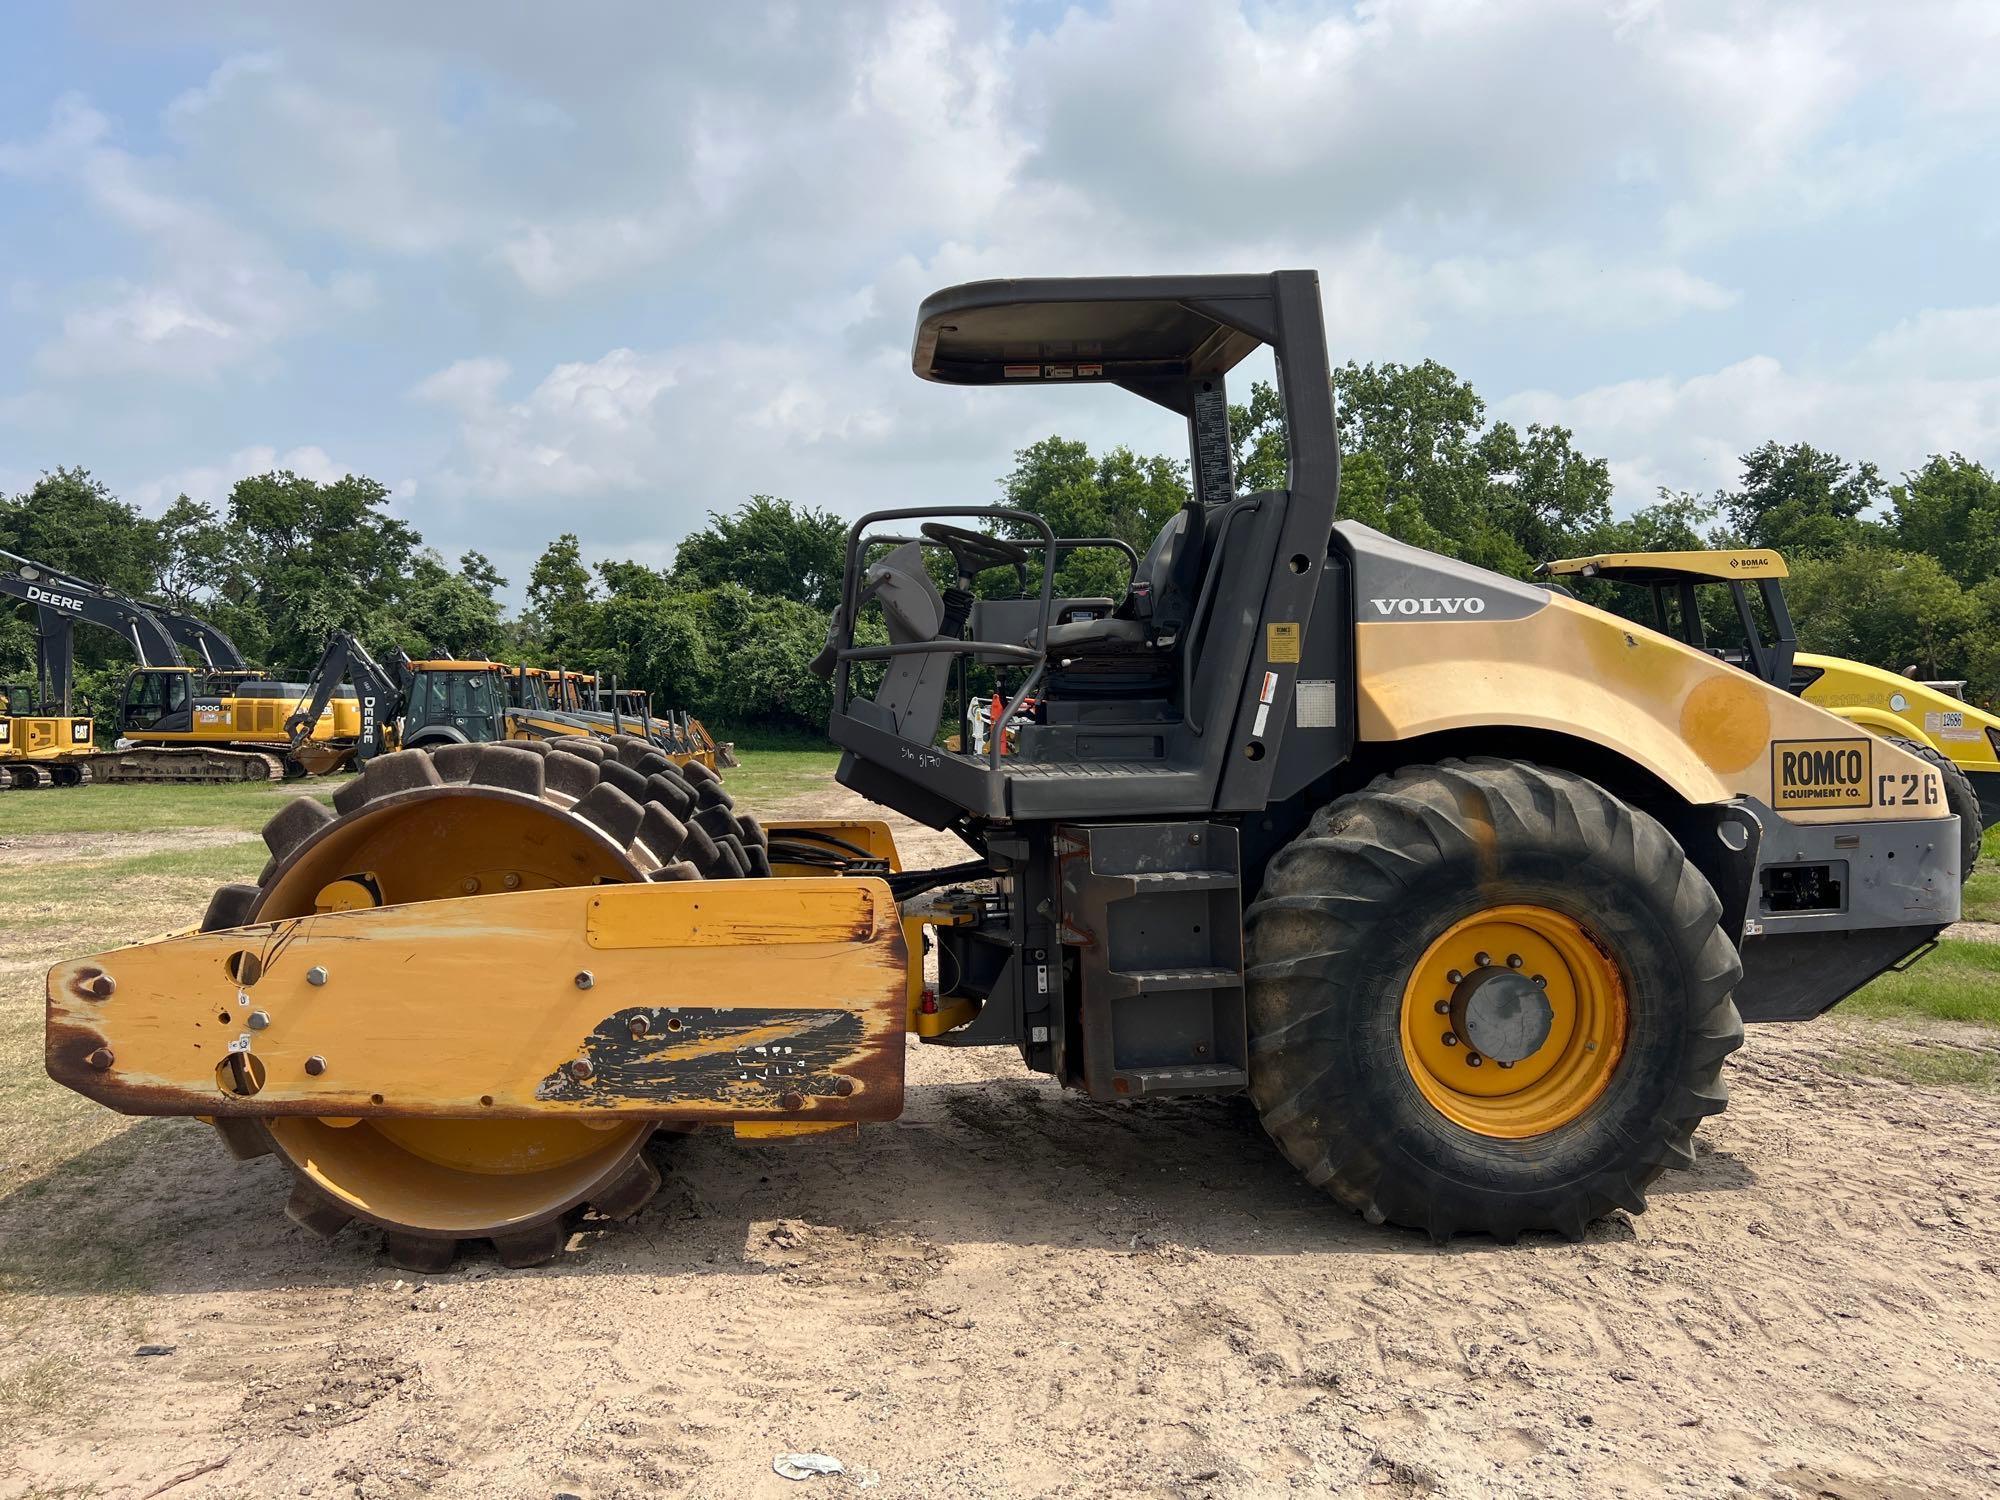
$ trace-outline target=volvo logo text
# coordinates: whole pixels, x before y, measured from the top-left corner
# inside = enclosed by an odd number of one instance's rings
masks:
[[[1423,597],[1371,598],[1369,602],[1379,616],[1389,617],[1481,615],[1485,612],[1488,603],[1479,596],[1456,597]]]

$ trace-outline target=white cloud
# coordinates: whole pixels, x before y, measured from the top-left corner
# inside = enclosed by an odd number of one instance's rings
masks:
[[[199,201],[172,192],[165,170],[110,144],[110,119],[74,95],[57,101],[44,134],[25,143],[0,143],[0,176],[74,182],[100,216],[131,236],[140,257],[151,262],[148,279],[113,278],[71,291],[58,335],[37,353],[39,366],[58,379],[132,373],[200,380],[254,360],[283,339],[315,325],[332,314],[364,305],[371,291],[365,277],[341,274],[322,285],[284,264],[264,241]]]
[[[1790,368],[1770,356],[1754,356],[1687,379],[1661,377],[1621,381],[1565,396],[1549,391],[1525,391],[1495,403],[1495,415],[1518,423],[1553,420],[1573,429],[1582,450],[1610,458],[1622,507],[1646,503],[1658,485],[1709,491],[1738,483],[1740,456],[1766,440],[1805,441],[1852,459],[1871,459],[1890,476],[1917,467],[1930,453],[1954,451],[1990,455],[2000,450],[2000,367],[1989,353],[1983,363],[1966,360],[1969,338],[2000,327],[2000,307],[1921,314],[1879,337],[1857,360],[1831,366]]]
[[[1576,247],[1562,247],[1505,260],[1452,257],[1430,265],[1425,279],[1436,302],[1460,315],[1473,318],[1565,318],[1585,327],[1631,327],[1664,322],[1691,312],[1714,312],[1736,305],[1741,294],[1673,265],[1593,259]]]
[[[1907,374],[1922,379],[1977,379],[1993,375],[2000,364],[2000,306],[1951,309],[1927,309],[1903,320],[1868,342],[1862,357],[1865,364],[1883,378]]]
[[[1842,283],[1874,274],[1846,231],[1885,222],[1911,183],[1928,183],[1936,211],[1914,222],[1957,243],[2000,235],[2000,211],[1978,194],[1999,134],[2000,8],[1985,0],[1506,0],[1363,0],[1363,4],[1138,0],[1021,9],[998,0],[863,0],[835,5],[496,7],[457,0],[289,8],[220,0],[192,18],[129,0],[116,25],[122,47],[158,40],[226,59],[164,110],[157,156],[80,98],[59,101],[41,135],[0,148],[0,175],[80,197],[121,247],[103,278],[79,285],[60,262],[7,268],[12,330],[43,338],[39,386],[0,399],[0,418],[25,432],[100,372],[138,375],[149,467],[227,487],[210,456],[260,433],[317,430],[206,399],[203,434],[168,442],[190,380],[269,403],[326,401],[322,371],[341,372],[343,454],[385,474],[447,552],[503,523],[525,536],[573,525],[604,545],[661,556],[702,511],[766,489],[846,510],[897,499],[987,498],[1013,447],[1053,431],[1171,449],[1179,435],[1137,402],[925,389],[907,371],[910,313],[936,286],[983,276],[1319,267],[1335,357],[1416,358],[1446,343],[1523,351],[1478,381],[1491,398],[1523,369],[1556,388],[1495,402],[1504,413],[1570,413],[1587,448],[1614,453],[1622,486],[1720,483],[1743,445],[1791,426],[1888,459],[1915,444],[1977,445],[1992,431],[1983,383],[2000,370],[1990,311],[1917,312],[1860,346],[1902,308]],[[1770,310],[1766,244],[1820,225],[1826,246],[1807,268],[1826,314],[1801,334]],[[1645,380],[1664,350],[1699,376]],[[1911,284],[1908,309],[1966,295]]]
[[[316,445],[297,446],[281,453],[270,445],[254,445],[237,450],[219,462],[191,466],[143,482],[131,488],[127,496],[144,511],[157,514],[181,494],[219,509],[239,478],[285,470],[320,483],[334,482],[355,470],[336,463],[324,449]]]

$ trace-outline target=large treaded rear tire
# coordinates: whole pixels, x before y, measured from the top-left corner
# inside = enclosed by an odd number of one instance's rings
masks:
[[[455,744],[381,755],[335,792],[332,810],[313,797],[298,797],[270,820],[262,834],[272,855],[257,882],[222,886],[211,899],[200,928],[210,931],[297,913],[265,909],[278,880],[330,830],[373,809],[467,786],[504,798],[530,798],[590,826],[609,843],[625,879],[663,880],[729,878],[769,871],[763,836],[753,817],[739,816],[717,782],[681,772],[645,741],[579,737],[549,742]],[[442,1233],[380,1217],[385,1252],[397,1266],[417,1272],[448,1269],[463,1242],[490,1238],[503,1264],[534,1265],[561,1252],[568,1219],[588,1206],[617,1219],[636,1213],[659,1187],[660,1176],[644,1154],[649,1124],[597,1179],[527,1219],[468,1233]],[[233,1156],[246,1159],[276,1153],[293,1176],[286,1215],[327,1239],[364,1214],[310,1179],[265,1121],[244,1116],[215,1122]]]
[[[1947,810],[1960,818],[1961,883],[1968,881],[1973,873],[1983,837],[1982,810],[1978,796],[1967,774],[1947,756],[1928,744],[1904,737],[1889,737],[1888,742],[1908,751],[1935,767],[1942,779]]]
[[[1731,992],[1742,971],[1711,888],[1659,822],[1577,775],[1510,761],[1479,759],[1400,769],[1318,811],[1306,830],[1275,856],[1246,915],[1252,1097],[1273,1140],[1310,1181],[1369,1220],[1423,1229],[1441,1242],[1457,1232],[1486,1231],[1505,1241],[1530,1228],[1580,1237],[1589,1222],[1616,1208],[1642,1212],[1646,1187],[1668,1166],[1691,1166],[1693,1129],[1727,1104],[1721,1065],[1744,1037]],[[1430,945],[1462,918],[1511,903],[1532,903],[1572,918],[1615,963],[1626,994],[1627,1035],[1601,1093],[1570,1121],[1528,1139],[1502,1139],[1465,1128],[1431,1105],[1416,1083],[1400,1032],[1406,983]]]

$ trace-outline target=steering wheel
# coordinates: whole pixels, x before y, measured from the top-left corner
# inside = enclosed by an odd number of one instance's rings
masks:
[[[1017,572],[1025,588],[1030,551],[1022,544],[965,528],[937,522],[925,522],[920,528],[923,536],[946,547],[952,556],[960,577],[968,582],[980,572],[997,567],[1011,567]]]

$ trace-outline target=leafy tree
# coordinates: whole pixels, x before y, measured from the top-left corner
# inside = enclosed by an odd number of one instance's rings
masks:
[[[267,654],[275,664],[301,664],[317,660],[328,632],[342,628],[379,636],[392,617],[421,538],[414,529],[386,512],[389,490],[373,479],[353,474],[327,484],[282,471],[239,479],[228,498],[228,523],[245,582],[244,601],[267,622]]]
[[[152,591],[162,549],[158,528],[81,467],[47,471],[24,493],[0,500],[0,548],[126,593],[144,596]],[[132,648],[119,634],[87,627],[74,632],[76,707],[86,702],[101,708],[117,700],[119,686],[132,663]],[[32,606],[0,599],[0,682],[26,683],[35,681],[35,635]]]
[[[1956,669],[1965,661],[1968,639],[1982,626],[1982,600],[1964,592],[1935,557],[1880,547],[1858,547],[1832,557],[1806,557],[1793,564],[1787,591],[1803,649],[1854,658],[1896,671],[1914,665],[1920,678],[1939,678],[1963,675]]]
[[[1470,385],[1438,362],[1427,360],[1417,365],[1346,363],[1334,375],[1339,434],[1343,455],[1372,454],[1379,471],[1379,485],[1371,484],[1361,498],[1385,530],[1400,539],[1450,555],[1483,561],[1494,549],[1484,509],[1488,494],[1488,475],[1477,449],[1484,417],[1484,404]]]
[[[546,654],[574,661],[588,644],[593,589],[589,572],[582,562],[578,537],[573,533],[563,533],[545,549],[531,570],[526,591],[530,629]]]
[[[713,701],[717,719],[734,723],[824,726],[831,706],[831,685],[810,670],[810,663],[825,644],[826,614],[791,599],[746,595],[739,621],[727,640],[728,669],[716,681]]]
[[[175,610],[186,613],[197,612],[204,602],[226,594],[236,579],[237,561],[232,555],[231,536],[212,507],[180,494],[156,523],[162,548],[157,571],[158,594]]]
[[[506,582],[480,553],[467,553],[454,573],[434,549],[425,548],[414,556],[394,632],[400,645],[414,654],[445,652],[460,658],[489,658],[498,648],[502,637],[499,604],[493,592]]]
[[[1969,586],[2000,575],[2000,481],[1984,466],[1953,452],[1950,456],[1932,455],[1921,469],[1904,477],[1904,483],[1891,487],[1892,523],[1898,545],[1905,550],[1926,553],[1936,558],[1959,583]]]
[[[618,673],[621,683],[650,690],[663,707],[699,712],[714,699],[721,663],[727,659],[726,644],[712,640],[704,608],[704,596],[650,585],[626,593],[606,579],[612,589],[593,615],[591,660],[596,668]]]
[[[846,524],[837,515],[766,495],[756,495],[736,513],[709,512],[708,526],[683,540],[676,551],[675,574],[687,587],[708,588],[734,582],[757,594],[789,599],[828,610],[838,602],[845,560]]]
[[[1863,519],[1866,511],[1883,497],[1884,486],[1873,463],[1854,464],[1801,442],[1786,447],[1772,440],[1742,457],[1742,487],[1721,497],[1723,512],[1746,546],[1779,548],[1790,559],[1833,556],[1847,549],[1877,542],[1880,527]]]
[[[1716,529],[1719,507],[1690,492],[1659,488],[1655,504],[1640,508],[1627,518],[1607,523],[1599,532],[1591,551],[1606,552],[1653,551],[1694,551],[1705,547],[1732,545],[1735,539],[1718,536]]]
[[[1530,424],[1524,439],[1507,423],[1499,423],[1480,439],[1474,452],[1488,473],[1487,526],[1493,540],[1481,550],[1502,563],[1506,572],[1525,573],[1549,558],[1572,554],[1575,547],[1609,523],[1612,488],[1607,461],[1577,453],[1570,429],[1555,425]]]
[[[499,573],[496,567],[486,555],[476,549],[467,551],[459,558],[459,572],[470,584],[484,593],[491,595],[506,587],[507,579]]]
[[[1289,452],[1285,438],[1283,404],[1279,391],[1271,382],[1253,381],[1249,403],[1230,405],[1229,413],[1235,475],[1239,494],[1251,494],[1287,487]]]
[[[44,473],[26,493],[0,500],[0,547],[54,568],[67,570],[118,591],[137,595],[151,592],[161,559],[159,529],[83,468],[60,468]]]
[[[1001,481],[1005,504],[1043,517],[1058,538],[1109,537],[1127,542],[1142,556],[1161,527],[1188,499],[1187,462],[1162,456],[1139,456],[1123,445],[1095,457],[1081,441],[1049,437],[1016,452],[1014,469]],[[1071,597],[1122,597],[1131,570],[1129,562],[1112,549],[1097,548],[1069,553],[1058,565],[1056,592]],[[1013,586],[997,573],[988,582],[996,588]]]

